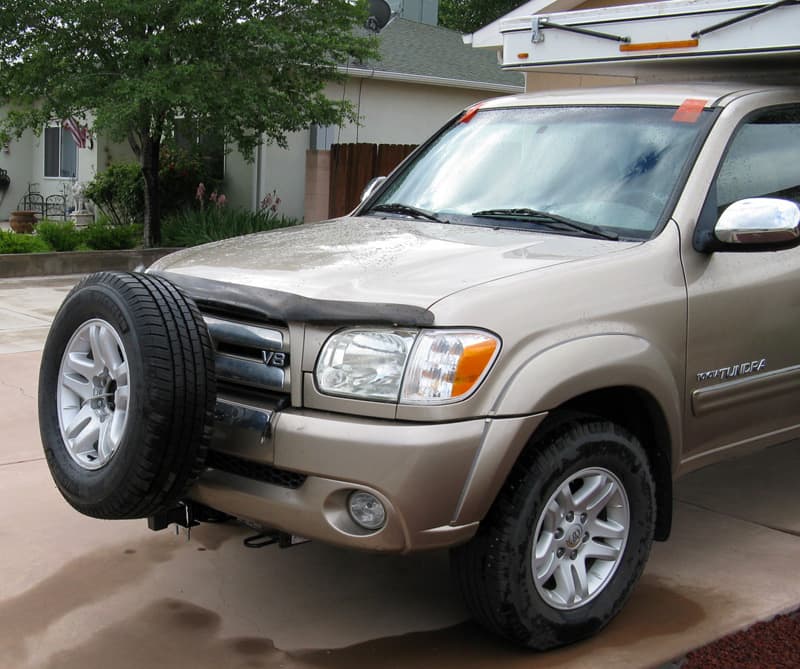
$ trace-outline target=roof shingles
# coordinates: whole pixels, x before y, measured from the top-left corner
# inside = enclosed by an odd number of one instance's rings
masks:
[[[497,85],[522,87],[524,83],[521,73],[503,72],[500,68],[493,52],[474,49],[464,44],[460,32],[396,17],[379,34],[379,44],[380,60],[362,64],[350,64],[348,70],[365,70],[403,74],[411,76],[433,77],[448,80]]]

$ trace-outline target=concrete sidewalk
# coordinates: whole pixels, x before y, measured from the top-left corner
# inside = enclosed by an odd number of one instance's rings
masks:
[[[656,546],[645,574],[624,612],[597,639],[547,654],[524,653],[499,642],[468,621],[449,578],[446,552],[399,557],[348,552],[314,543],[286,550],[243,548],[241,540],[248,532],[240,527],[204,525],[185,535],[148,532],[143,521],[98,522],[75,513],[55,489],[41,453],[36,416],[37,369],[48,322],[77,277],[0,281],[0,458],[0,668],[102,669],[263,667],[268,668],[434,667],[438,669],[490,667],[654,667],[754,621],[800,605],[800,580],[794,577],[800,553],[800,496],[794,480],[800,468],[800,448],[795,443],[693,474],[679,484],[673,538]]]
[[[52,319],[65,296],[80,277],[76,276],[56,276],[19,279],[0,279],[0,354],[34,351],[39,351],[43,346]]]

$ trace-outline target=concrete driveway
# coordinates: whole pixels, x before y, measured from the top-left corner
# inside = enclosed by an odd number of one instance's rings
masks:
[[[800,606],[800,579],[795,577],[800,554],[800,495],[795,480],[800,468],[800,447],[791,444],[693,474],[679,485],[673,538],[656,546],[645,574],[624,612],[597,639],[547,654],[524,653],[497,641],[468,621],[448,575],[446,552],[395,558],[349,552],[313,543],[286,550],[243,548],[241,541],[249,532],[239,527],[206,525],[192,531],[192,535],[147,531],[144,521],[97,521],[79,515],[65,503],[53,485],[41,453],[36,416],[37,368],[49,321],[76,277],[0,281],[0,514],[0,667],[70,669],[213,668],[274,668],[425,667],[469,669],[475,667],[652,667],[756,620]]]

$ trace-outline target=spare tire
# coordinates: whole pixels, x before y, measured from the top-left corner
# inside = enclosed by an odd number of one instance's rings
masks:
[[[213,414],[216,394],[213,351],[208,331],[195,303],[164,278],[140,273],[102,272],[87,276],[69,293],[55,317],[45,345],[40,370],[38,398],[40,432],[46,458],[57,487],[72,507],[89,516],[108,519],[141,518],[174,504],[184,496],[203,468],[213,425]]]

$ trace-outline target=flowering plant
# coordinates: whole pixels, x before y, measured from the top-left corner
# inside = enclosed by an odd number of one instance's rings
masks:
[[[267,217],[273,217],[277,215],[278,206],[281,202],[281,198],[277,196],[276,189],[264,197],[259,204],[259,212],[267,215]]]
[[[218,193],[217,190],[213,190],[208,197],[207,200],[209,204],[213,203],[218,208],[224,207],[227,202],[227,197],[222,193]],[[200,209],[204,209],[206,204],[206,187],[204,183],[200,182],[197,187],[195,194],[195,199],[199,202]]]

